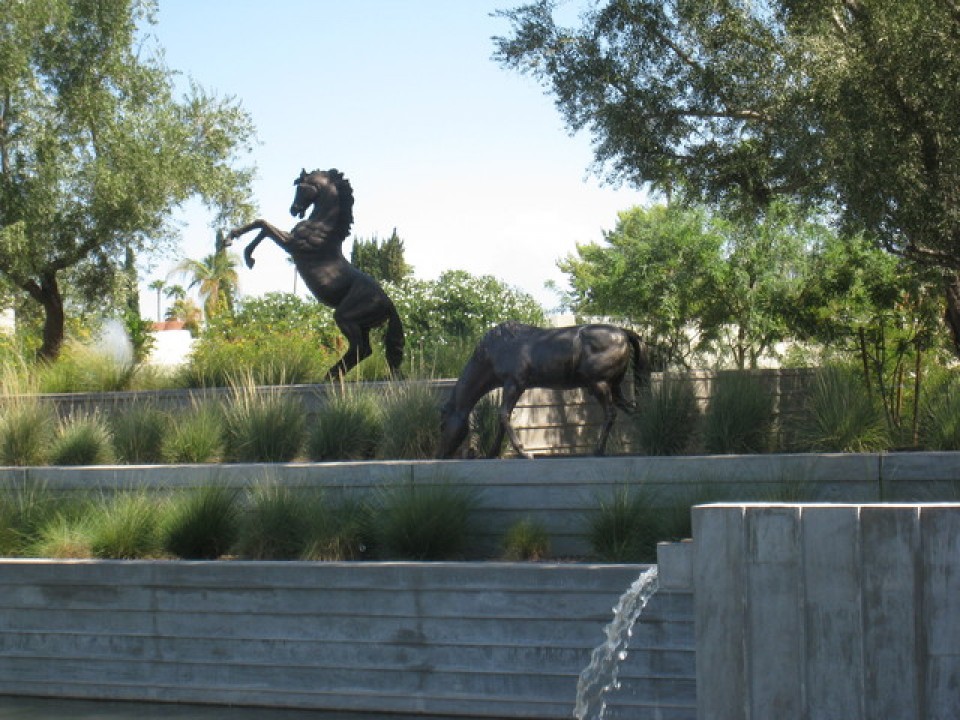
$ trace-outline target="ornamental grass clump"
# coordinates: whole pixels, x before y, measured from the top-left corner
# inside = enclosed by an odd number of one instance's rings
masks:
[[[105,419],[98,412],[73,414],[64,419],[60,424],[50,450],[49,460],[51,464],[63,466],[105,465],[115,462],[112,433]]]
[[[511,525],[505,533],[503,541],[503,559],[510,561],[539,561],[545,559],[550,553],[550,542],[547,530],[540,522],[529,518],[524,518]]]
[[[161,545],[164,551],[173,556],[186,559],[215,559],[228,553],[237,540],[239,531],[239,508],[236,490],[215,483],[206,485],[172,496],[167,503],[160,526]]]
[[[308,433],[306,454],[310,460],[365,460],[373,458],[382,439],[384,430],[382,412],[376,396],[371,391],[353,384],[341,383],[339,387],[332,387],[314,417],[313,423]]]
[[[307,550],[311,534],[317,523],[323,523],[324,513],[322,496],[318,491],[295,490],[267,479],[258,483],[248,491],[243,512],[241,516],[237,551],[241,556],[252,559],[271,560],[292,560],[301,558]]]
[[[161,510],[156,498],[146,492],[130,490],[103,496],[93,506],[91,510],[81,521],[88,529],[90,549],[94,557],[104,559],[135,559],[159,557],[162,553],[160,530]]]
[[[162,456],[166,463],[210,463],[219,461],[223,455],[224,443],[222,430],[223,422],[219,406],[214,401],[203,401],[194,397],[189,407],[178,413],[176,422],[172,423],[163,441]]]
[[[55,434],[56,424],[55,412],[52,407],[42,402],[34,396],[21,396],[10,398],[5,398],[0,406],[0,464],[11,466],[33,466],[45,464],[49,456],[50,447]]]
[[[398,382],[389,384],[382,399],[384,435],[377,451],[377,457],[383,459],[428,459],[436,456],[439,440],[440,416],[440,401],[438,393],[428,384],[420,382]]]
[[[370,545],[371,523],[369,505],[352,496],[343,498],[333,506],[324,501],[309,522],[305,547],[301,557],[305,560],[322,561],[349,561],[363,559]]]
[[[478,505],[477,496],[473,489],[444,482],[425,484],[402,482],[380,488],[371,513],[376,556],[386,559],[421,560],[444,560],[462,558],[468,549],[472,530],[472,517]]]
[[[816,452],[870,452],[888,448],[890,441],[886,423],[881,406],[871,395],[856,373],[845,368],[832,366],[819,369],[807,389],[802,410],[795,420],[796,426],[794,433],[795,441],[801,450]]]
[[[4,489],[0,494],[0,555],[8,557],[30,554],[27,549],[35,543],[42,529],[58,512],[62,502],[42,484],[26,482],[19,482]]]
[[[638,399],[638,410],[634,418],[634,426],[640,446],[645,454],[660,456],[680,455],[689,448],[696,433],[699,414],[693,386],[682,378],[664,373],[660,381],[654,385]]]
[[[770,450],[774,420],[773,395],[759,378],[747,372],[719,372],[714,380],[712,393],[704,420],[704,443],[706,451],[712,454],[733,454],[762,453]]]
[[[586,537],[593,554],[602,561],[619,563],[628,562],[655,562],[656,548],[660,533],[652,495],[643,488],[634,488],[619,485],[608,497],[597,497],[595,508],[586,514]]]
[[[122,412],[114,413],[110,419],[110,423],[115,451],[119,461],[129,464],[158,464],[164,461],[163,450],[165,440],[171,430],[173,423],[170,415],[154,405],[149,403],[133,405]]]
[[[247,376],[244,380],[232,383],[230,397],[223,410],[223,434],[226,458],[233,462],[288,462],[297,457],[303,446],[306,429],[304,408],[300,400],[285,395],[275,387],[256,387],[251,377]]]
[[[918,432],[921,445],[926,449],[942,451],[960,451],[960,378],[953,377],[936,384],[928,393],[921,406],[918,422]]]

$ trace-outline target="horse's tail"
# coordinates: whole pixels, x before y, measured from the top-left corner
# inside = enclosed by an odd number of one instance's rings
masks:
[[[637,333],[632,330],[623,328],[632,349],[632,360],[634,380],[634,399],[638,397],[642,391],[649,389],[651,382],[652,366],[649,352],[645,344]]]
[[[384,339],[386,359],[392,374],[399,375],[404,353],[405,339],[403,325],[395,306],[391,302],[388,318],[388,322]]]

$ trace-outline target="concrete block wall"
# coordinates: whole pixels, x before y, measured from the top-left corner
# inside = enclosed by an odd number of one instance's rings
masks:
[[[578,674],[585,667],[618,598],[646,567],[621,565],[458,563],[316,563],[81,561],[6,560],[0,564],[0,694],[306,708],[342,711],[562,719],[572,716]],[[692,718],[694,703],[692,601],[688,590],[673,592],[668,588],[656,599],[632,643],[631,655],[621,674],[624,690],[615,698],[616,718]]]
[[[719,505],[694,508],[694,560],[698,717],[702,720],[764,720],[768,718],[871,720],[878,718],[948,719],[960,716],[960,505]]]

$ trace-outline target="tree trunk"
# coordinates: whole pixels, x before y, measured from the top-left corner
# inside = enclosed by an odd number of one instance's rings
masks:
[[[945,283],[946,307],[944,315],[944,319],[950,331],[953,342],[953,348],[956,355],[960,356],[960,275],[956,274],[951,274],[946,278]]]
[[[46,273],[38,285],[33,281],[27,291],[43,306],[45,316],[43,328],[43,342],[38,352],[38,359],[52,361],[58,357],[64,340],[65,317],[62,298],[57,281],[55,273]]]

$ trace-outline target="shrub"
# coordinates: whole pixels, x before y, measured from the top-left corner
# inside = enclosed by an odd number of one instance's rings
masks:
[[[115,450],[120,461],[130,464],[156,464],[163,461],[163,448],[165,440],[173,427],[170,415],[151,404],[136,404],[122,412],[113,415],[110,422]]]
[[[238,551],[242,556],[254,559],[279,560],[299,559],[307,549],[308,539],[315,524],[323,521],[322,497],[316,493],[297,492],[289,488],[266,480],[249,489],[245,511],[241,517]]]
[[[4,401],[0,416],[0,464],[18,466],[41,465],[46,461],[54,434],[56,421],[53,409],[32,396],[23,396],[16,398],[8,398]]]
[[[759,378],[746,372],[720,372],[715,378],[712,394],[706,414],[704,428],[704,442],[707,452],[717,454],[755,453],[769,451],[774,418],[773,409],[773,397]]]
[[[796,420],[795,439],[800,449],[818,452],[866,452],[884,449],[890,442],[882,410],[855,373],[841,367],[827,367],[818,371],[807,389],[802,411]]]
[[[217,484],[203,486],[171,498],[161,524],[161,538],[163,550],[174,556],[189,559],[215,559],[227,553],[237,540],[239,516],[236,491]]]
[[[535,561],[542,560],[548,556],[550,546],[548,533],[542,524],[526,517],[512,525],[505,534],[503,544],[503,558],[510,561]]]
[[[664,373],[660,382],[656,384],[638,400],[638,411],[635,416],[635,426],[640,446],[646,454],[661,456],[682,454],[690,445],[696,432],[698,415],[697,402],[692,385],[683,379]]]
[[[476,496],[471,489],[446,483],[417,485],[411,481],[381,488],[372,513],[374,540],[378,556],[391,559],[436,560],[460,558],[467,549],[471,530],[471,516],[477,505]]]
[[[94,557],[109,559],[133,559],[157,557],[161,550],[159,531],[159,512],[156,500],[144,491],[126,491],[110,496],[103,496],[83,522],[88,524],[90,547]]]
[[[282,394],[274,388],[257,388],[249,376],[245,381],[232,383],[230,399],[223,412],[225,453],[229,460],[237,462],[288,462],[295,458],[302,449],[306,426],[304,408],[299,400]]]
[[[649,493],[622,485],[614,490],[609,499],[597,497],[597,507],[587,514],[587,539],[593,553],[600,559],[607,562],[655,562],[655,550],[661,530],[657,523],[652,498]]]
[[[341,384],[339,389],[332,388],[314,419],[314,424],[309,430],[307,444],[307,456],[313,460],[361,460],[373,458],[383,436],[383,418],[380,406],[371,391],[353,385]]]
[[[415,382],[398,382],[389,385],[383,399],[383,415],[384,435],[377,452],[377,457],[385,459],[425,459],[435,457],[438,449],[440,421],[440,407],[438,393],[427,384]]]
[[[194,398],[189,408],[178,415],[177,422],[173,423],[163,441],[162,455],[167,463],[203,463],[216,462],[223,454],[222,416],[216,403],[200,401]]]
[[[50,451],[50,462],[55,465],[71,466],[86,465],[103,465],[113,463],[115,458],[111,431],[104,419],[95,411],[95,413],[70,415],[60,425]]]

